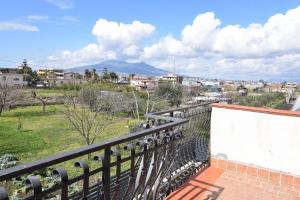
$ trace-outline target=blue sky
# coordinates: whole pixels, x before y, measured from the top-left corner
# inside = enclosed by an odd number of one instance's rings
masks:
[[[161,68],[170,69],[173,57],[175,57],[179,72],[192,75],[227,78],[256,79],[254,78],[295,79],[296,75],[300,75],[300,41],[288,46],[289,42],[284,39],[273,40],[286,36],[293,40],[296,33],[287,35],[282,31],[276,32],[278,24],[284,31],[283,24],[285,20],[292,21],[289,27],[293,31],[300,31],[298,18],[300,1],[285,0],[279,1],[270,0],[262,1],[254,0],[250,1],[216,0],[187,1],[155,0],[102,1],[96,0],[3,0],[0,4],[0,66],[13,66],[17,65],[3,60],[20,62],[24,57],[36,66],[42,65],[66,68],[72,66],[96,63],[108,59],[120,59],[130,61],[144,61]],[[236,38],[243,37],[243,32],[246,37],[239,40],[247,45],[242,45],[235,49],[228,44]],[[278,13],[282,13],[281,18],[276,17],[269,25],[264,26],[267,20]],[[258,24],[262,27],[248,27],[252,23]],[[253,34],[253,30],[264,36],[259,37]],[[297,10],[288,15],[287,12],[292,9]],[[267,48],[265,43],[275,48]],[[257,39],[262,40],[257,45]],[[133,21],[140,21],[134,25]],[[264,52],[258,50],[266,48]],[[119,31],[124,33],[115,34]]]

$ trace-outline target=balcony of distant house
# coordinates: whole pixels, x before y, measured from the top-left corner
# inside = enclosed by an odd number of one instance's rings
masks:
[[[247,199],[256,200],[275,200],[300,199],[300,112],[288,111],[223,104],[208,102],[154,113],[150,113],[145,116],[146,120],[142,130],[108,141],[84,147],[0,171],[0,181],[4,187],[0,188],[0,200],[7,200],[12,193],[11,189],[14,181],[20,177],[26,177],[27,191],[23,199],[132,199],[204,200],[242,200]],[[52,170],[50,176],[58,181],[49,187],[44,187],[45,178],[36,175],[45,169]],[[66,162],[73,163],[74,168],[70,169],[64,168]],[[75,191],[71,189],[74,184],[81,186]],[[70,171],[76,171],[77,176],[70,176]]]

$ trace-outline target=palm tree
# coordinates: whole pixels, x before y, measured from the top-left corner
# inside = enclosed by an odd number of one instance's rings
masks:
[[[88,79],[92,78],[91,77],[91,73],[89,69],[85,69],[84,74],[85,74],[85,78]]]

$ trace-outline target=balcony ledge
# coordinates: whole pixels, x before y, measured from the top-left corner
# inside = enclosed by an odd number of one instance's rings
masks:
[[[214,108],[219,108],[237,110],[248,111],[253,112],[269,114],[276,115],[287,116],[296,117],[300,117],[300,112],[285,110],[274,109],[268,108],[255,107],[236,105],[229,104],[213,103],[212,106]]]

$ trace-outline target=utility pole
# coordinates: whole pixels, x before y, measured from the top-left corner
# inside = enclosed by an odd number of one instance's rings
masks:
[[[173,75],[175,76],[176,75],[175,66],[175,55],[173,58]]]

